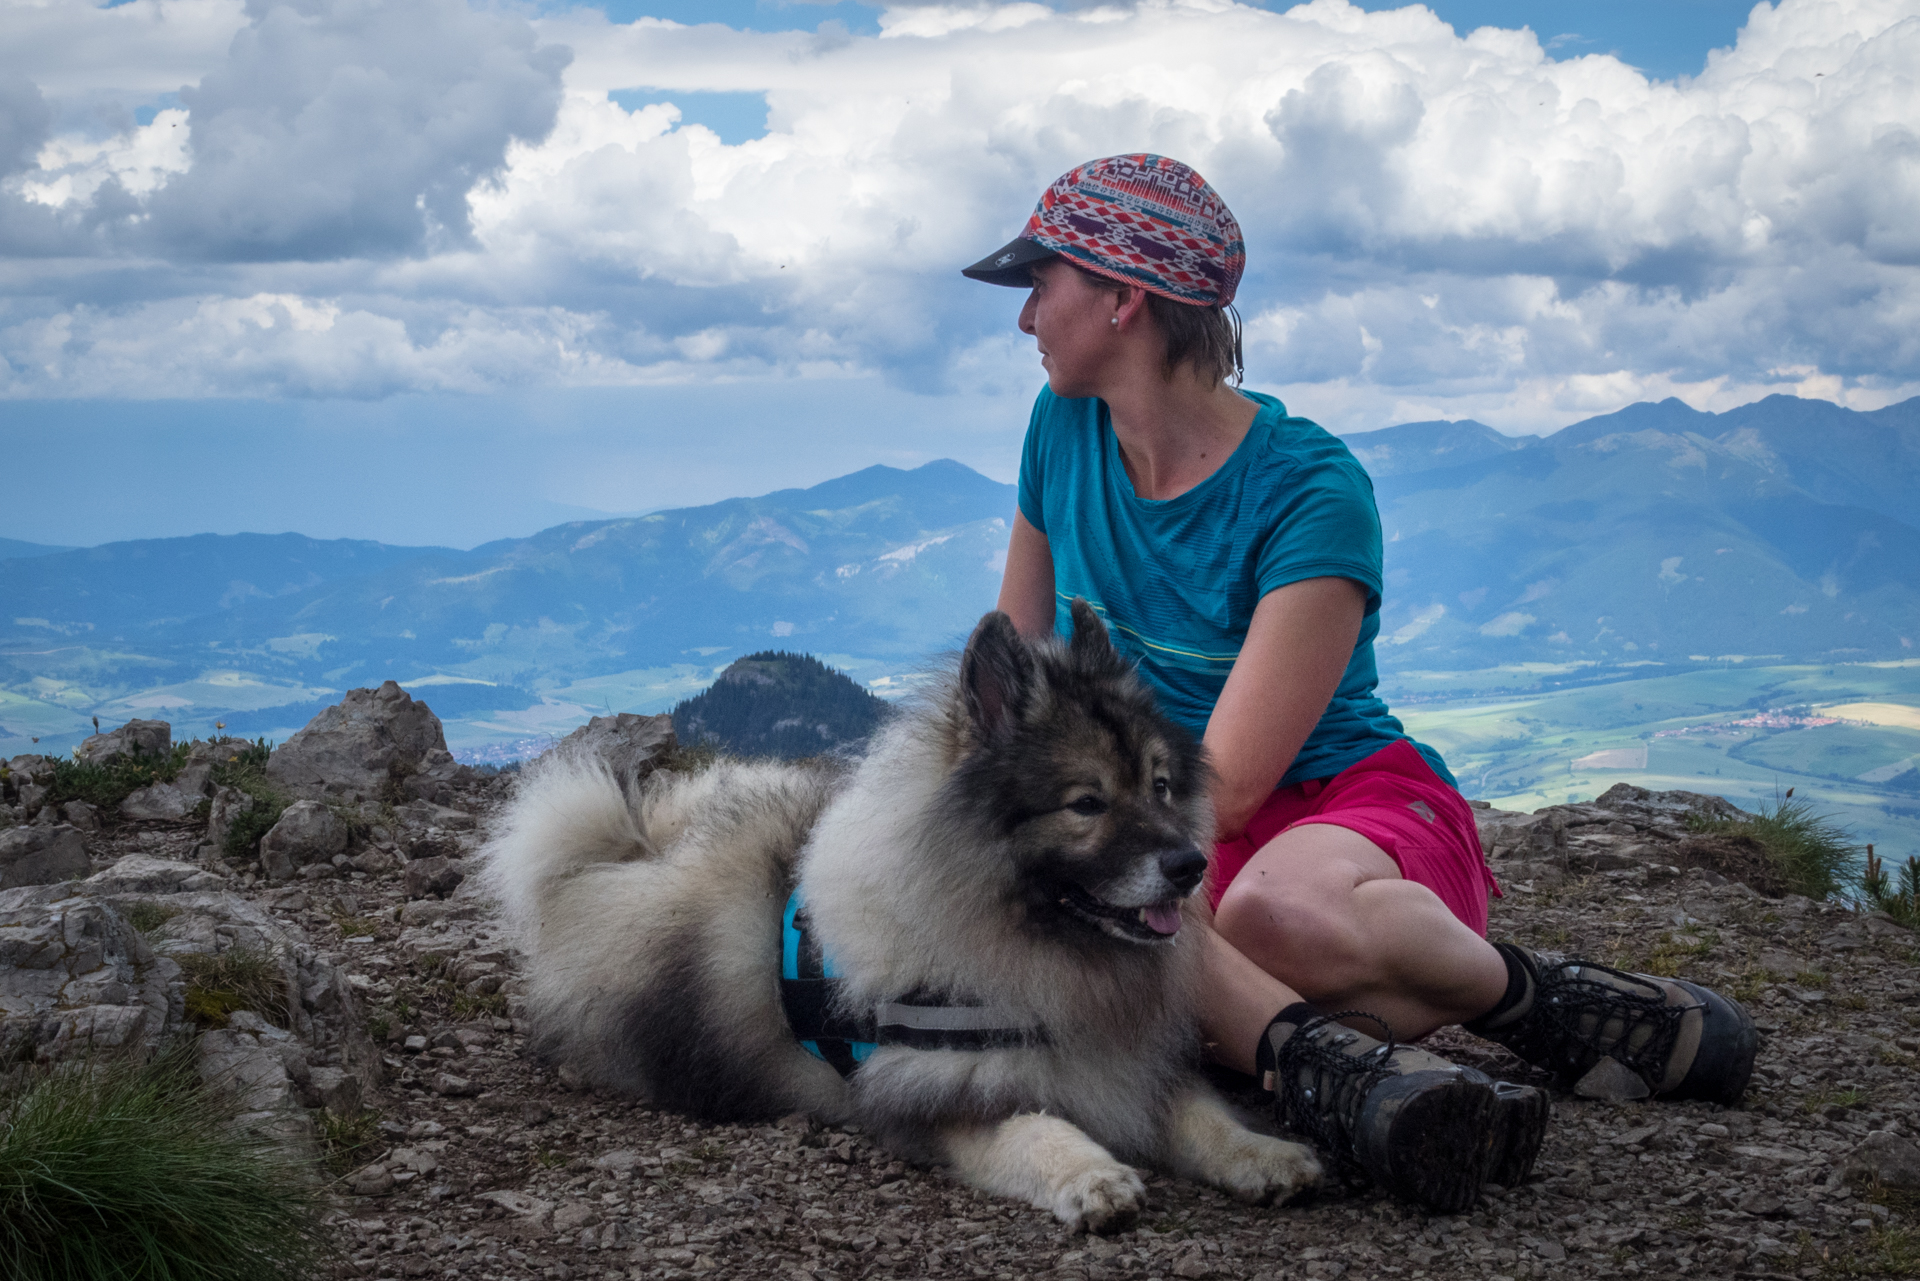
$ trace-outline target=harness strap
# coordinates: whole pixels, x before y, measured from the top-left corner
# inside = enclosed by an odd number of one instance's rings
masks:
[[[783,917],[781,999],[791,1030],[803,1047],[847,1077],[878,1047],[895,1045],[917,1049],[983,1050],[1034,1046],[1047,1043],[1046,1029],[1025,1023],[1014,1012],[993,1006],[949,1003],[938,994],[919,990],[860,1013],[849,1013],[840,999],[844,984],[810,932],[810,921],[796,889],[789,899]]]

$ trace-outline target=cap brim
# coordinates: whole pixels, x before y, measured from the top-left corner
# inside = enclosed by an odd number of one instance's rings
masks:
[[[1032,264],[1059,256],[1056,252],[1028,239],[1016,238],[998,251],[961,271],[967,278],[991,284],[1022,288],[1031,287],[1032,282],[1029,269]]]

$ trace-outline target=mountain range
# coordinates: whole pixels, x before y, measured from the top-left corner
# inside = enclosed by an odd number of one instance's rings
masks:
[[[1466,669],[1527,662],[1686,663],[1736,655],[1831,661],[1915,657],[1920,638],[1920,398],[1864,414],[1819,401],[1776,396],[1718,415],[1696,411],[1677,399],[1640,404],[1539,437],[1507,438],[1475,422],[1414,423],[1348,439],[1373,476],[1387,544],[1388,591],[1382,626],[1382,668]]]
[[[635,517],[576,522],[466,550],[278,535],[191,536],[65,550],[9,541],[0,552],[0,756],[21,750],[31,735],[62,748],[97,715],[165,714],[188,724],[223,716],[231,733],[293,728],[344,688],[397,678],[447,716],[507,721],[617,672],[677,670],[683,683],[636,710],[664,710],[735,657],[770,646],[813,653],[869,679],[910,670],[932,652],[957,645],[995,596],[1015,491],[946,460],[908,471],[877,466],[816,486]],[[1550,664],[1598,679],[1624,668],[1767,656],[1823,660],[1914,658],[1920,626],[1920,398],[1867,414],[1781,395],[1717,415],[1672,400],[1635,406],[1540,437],[1508,437],[1474,421],[1405,424],[1347,438],[1373,477],[1385,532],[1388,581],[1379,652],[1384,673]]]

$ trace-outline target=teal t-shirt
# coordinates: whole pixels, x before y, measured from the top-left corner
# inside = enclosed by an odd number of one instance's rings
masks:
[[[1382,589],[1382,539],[1370,478],[1342,442],[1311,421],[1289,415],[1280,400],[1243,391],[1259,408],[1247,436],[1217,471],[1186,493],[1165,501],[1139,499],[1124,467],[1105,403],[1095,399],[1064,399],[1043,388],[1035,404],[1023,451],[1017,499],[1022,516],[1047,537],[1053,561],[1058,631],[1070,632],[1069,603],[1083,596],[1107,622],[1117,648],[1135,660],[1168,714],[1201,737],[1262,596],[1289,583],[1316,577],[1343,577],[1359,583],[1367,593],[1364,620],[1349,665],[1328,708],[1279,783],[1332,776],[1407,734],[1378,695],[1374,651]],[[1442,779],[1455,783],[1437,751],[1413,743]]]

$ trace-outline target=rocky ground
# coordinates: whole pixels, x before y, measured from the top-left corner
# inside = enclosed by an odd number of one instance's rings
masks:
[[[1754,1084],[1742,1109],[1555,1095],[1554,1119],[1538,1169],[1526,1187],[1490,1190],[1469,1214],[1430,1217],[1358,1188],[1331,1186],[1309,1203],[1277,1208],[1243,1206],[1202,1188],[1156,1178],[1144,1221],[1108,1239],[1069,1235],[1044,1213],[971,1192],[936,1171],[908,1168],[854,1133],[791,1118],[758,1126],[703,1126],[583,1088],[530,1056],[515,1005],[514,957],[484,903],[459,882],[460,855],[476,845],[505,785],[462,777],[413,817],[355,835],[350,858],[272,881],[265,866],[222,867],[224,892],[256,906],[340,976],[375,1047],[365,1111],[294,1082],[318,1129],[330,1137],[338,1191],[336,1276],[501,1278],[858,1277],[1263,1278],[1362,1276],[1480,1279],[1607,1276],[1809,1277],[1920,1275],[1920,1167],[1915,1062],[1920,1046],[1920,939],[1884,917],[1795,897],[1769,898],[1704,866],[1679,817],[1701,798],[1618,789],[1603,803],[1518,816],[1483,811],[1482,833],[1508,892],[1493,908],[1493,932],[1545,948],[1706,982],[1747,1002],[1764,1034]],[[108,870],[130,855],[209,867],[204,821],[129,819],[86,836],[91,869]],[[1497,1047],[1454,1030],[1432,1039],[1444,1053],[1513,1080],[1538,1079]],[[169,922],[151,930],[164,953]]]

